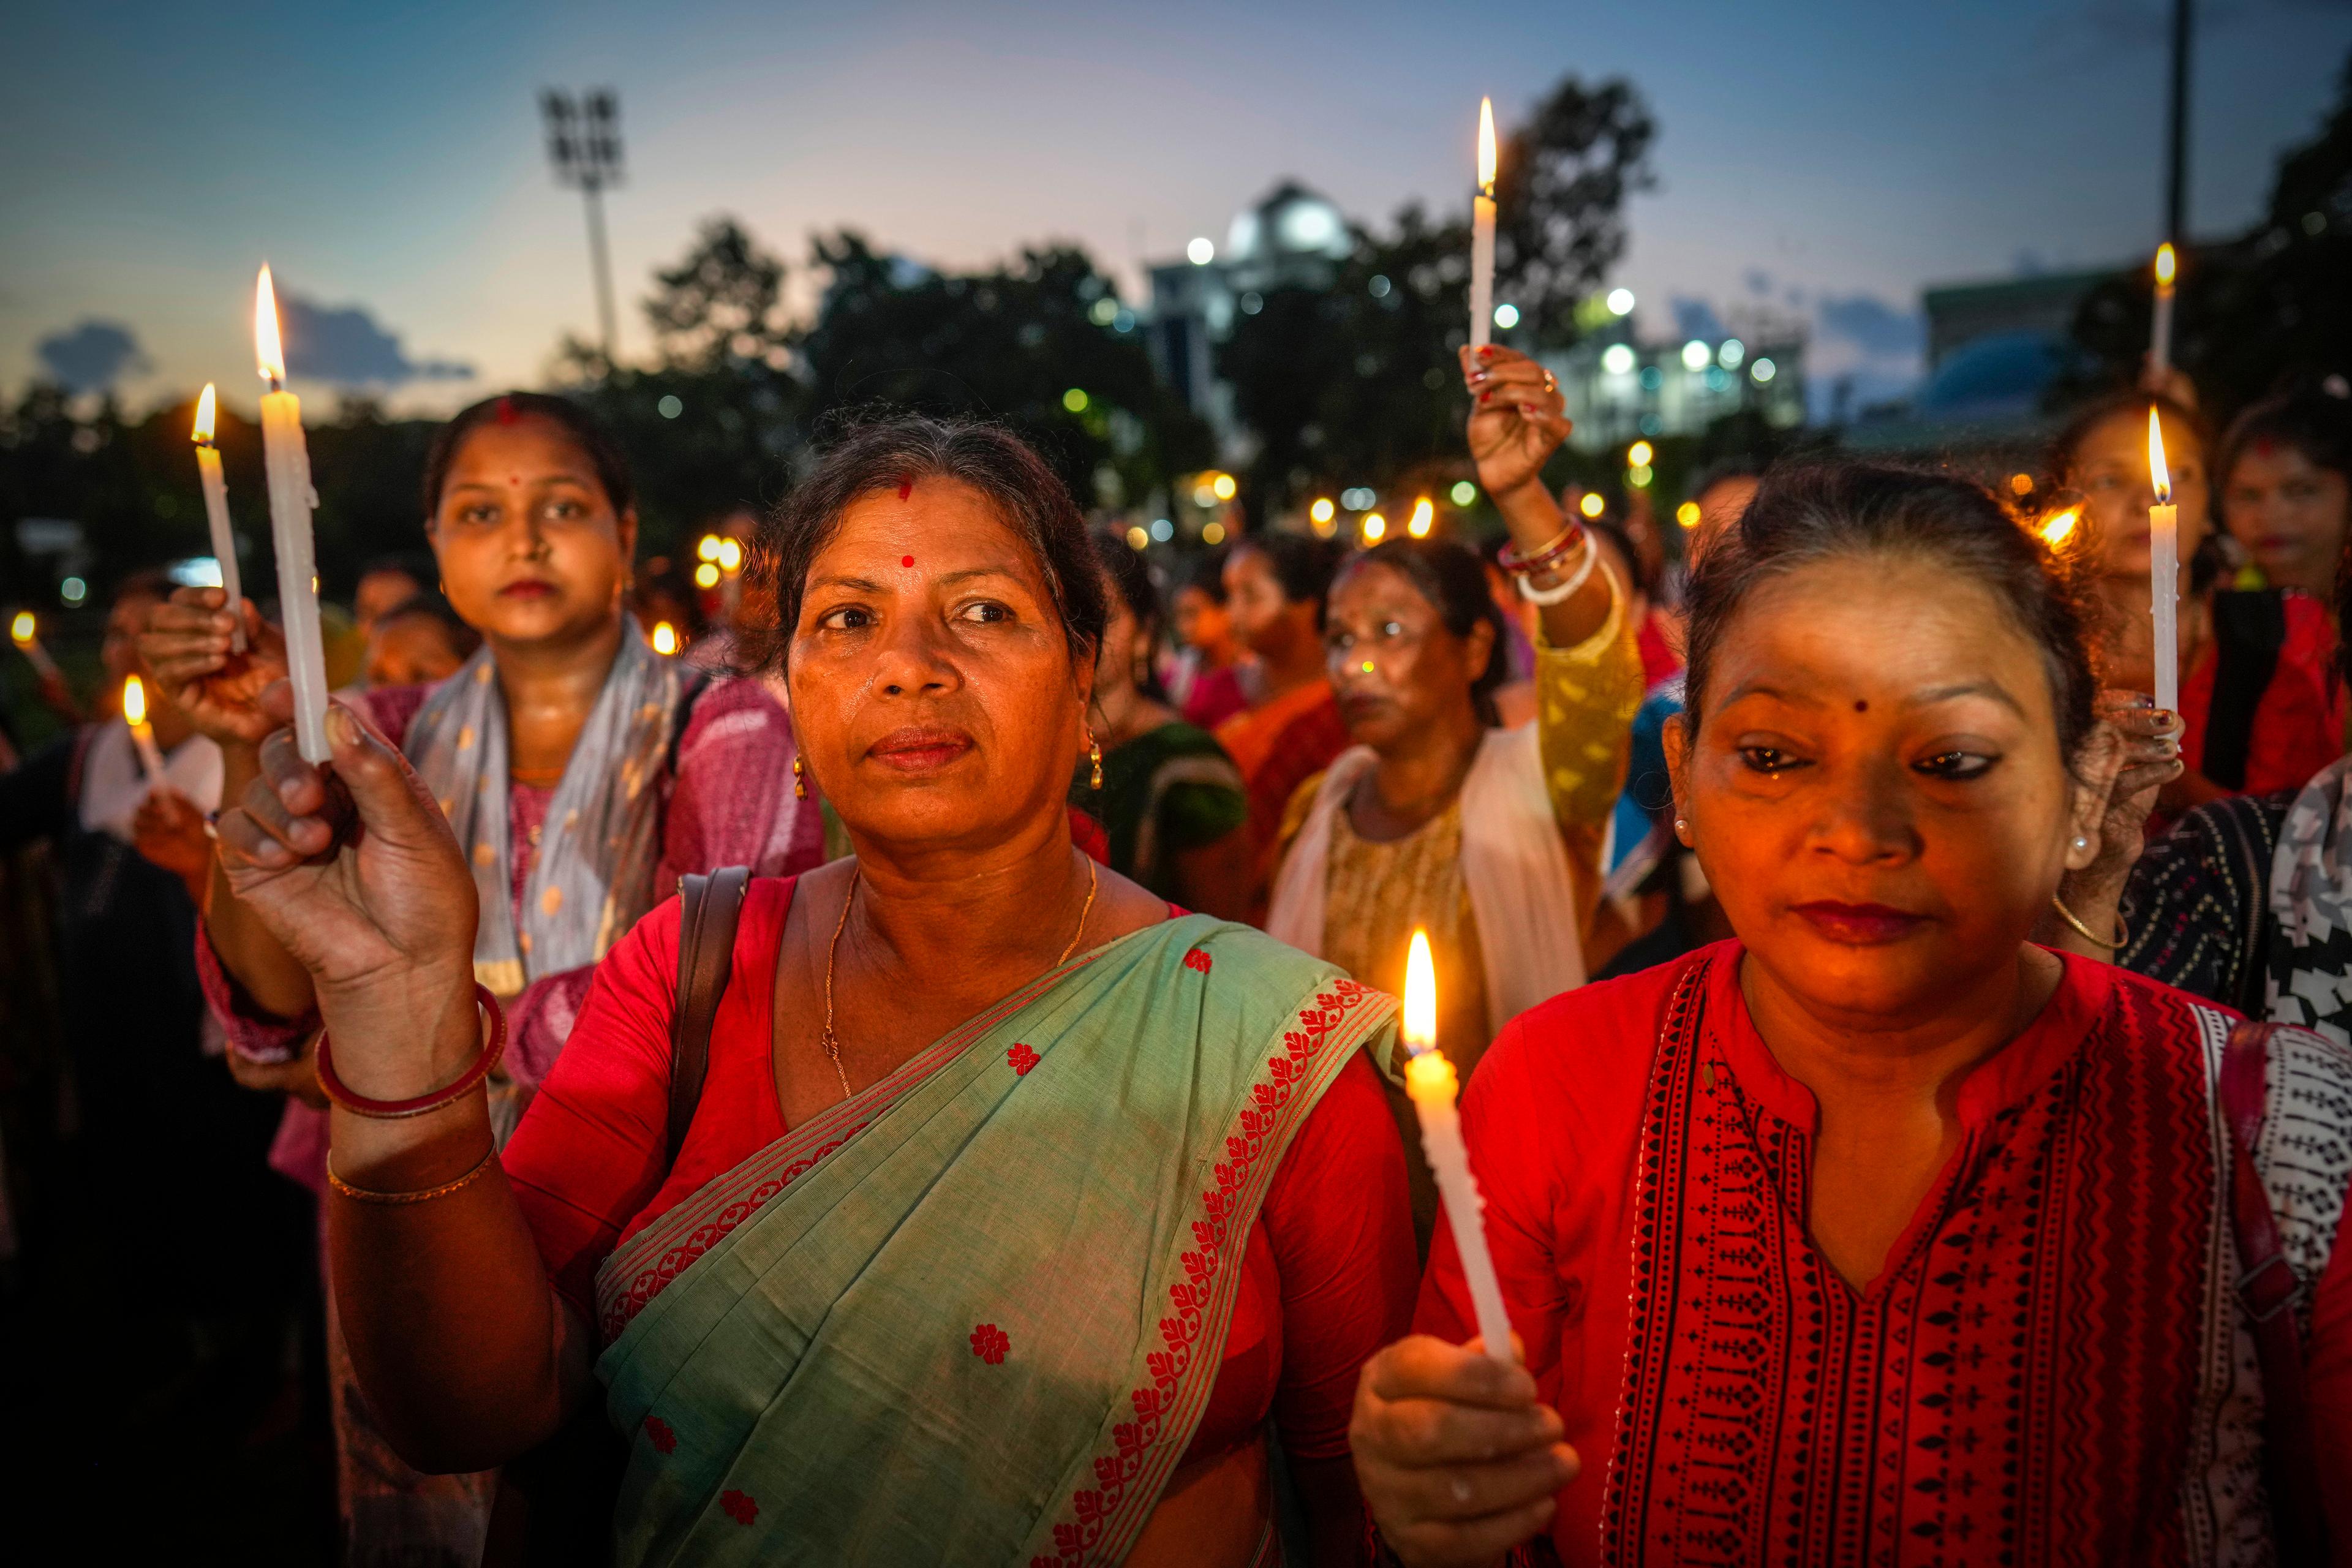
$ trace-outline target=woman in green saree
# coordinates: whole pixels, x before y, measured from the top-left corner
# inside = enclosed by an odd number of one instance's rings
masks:
[[[1108,843],[1108,866],[1183,909],[1238,920],[1247,915],[1254,881],[1255,848],[1247,829],[1247,798],[1240,773],[1213,735],[1183,721],[1166,700],[1151,665],[1163,613],[1143,557],[1120,536],[1097,531],[1092,540],[1108,589],[1105,629],[1097,650],[1089,725],[1101,754],[1079,758],[1069,801],[1101,822]]]
[[[614,1531],[624,1563],[1251,1563],[1278,1561],[1267,1418],[1282,1441],[1317,1563],[1360,1561],[1369,1541],[1345,1448],[1348,1405],[1361,1360],[1402,1331],[1414,1284],[1402,1153],[1366,1055],[1391,1028],[1390,1000],[1250,930],[1186,915],[1073,849],[1063,801],[1084,721],[1105,606],[1076,509],[1033,452],[992,428],[907,418],[853,432],[793,497],[757,552],[780,602],[770,653],[787,679],[805,764],[842,816],[856,858],[750,888],[710,1039],[708,1077],[674,1161],[665,1136],[679,924],[676,901],[659,907],[608,954],[564,1052],[499,1162],[478,1084],[499,1030],[470,984],[474,889],[460,851],[403,760],[343,710],[330,717],[337,799],[281,730],[265,748],[266,774],[219,823],[225,864],[239,895],[312,973],[329,1035],[320,1063],[333,1096],[329,1225],[338,1304],[359,1375],[394,1441],[420,1467],[478,1470],[531,1448],[596,1396],[631,1446]]]

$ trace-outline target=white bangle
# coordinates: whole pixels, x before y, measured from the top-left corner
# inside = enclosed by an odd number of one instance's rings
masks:
[[[1583,561],[1578,569],[1564,581],[1549,589],[1538,589],[1532,584],[1529,575],[1521,574],[1515,577],[1518,593],[1527,601],[1540,607],[1550,607],[1561,604],[1577,593],[1590,578],[1599,560],[1599,551],[1588,532],[1586,539]]]

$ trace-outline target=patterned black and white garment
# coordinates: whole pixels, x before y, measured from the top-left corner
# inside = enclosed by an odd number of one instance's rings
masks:
[[[2148,847],[2132,874],[2121,909],[2129,939],[2116,958],[2120,965],[2235,1009],[2249,1017],[2306,1026],[2340,1044],[2352,1045],[2352,757],[2321,771],[2299,791],[2223,799],[2190,812]]]

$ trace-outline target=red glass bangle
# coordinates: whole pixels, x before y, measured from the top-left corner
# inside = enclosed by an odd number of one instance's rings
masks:
[[[424,1114],[455,1101],[482,1083],[501,1058],[508,1038],[507,1024],[498,998],[485,984],[475,983],[476,999],[489,1019],[490,1037],[474,1062],[457,1080],[427,1094],[404,1100],[384,1101],[360,1096],[342,1084],[333,1069],[327,1033],[321,1032],[316,1050],[316,1074],[321,1090],[331,1101],[357,1115],[373,1119],[403,1119]]]
[[[1496,564],[1507,573],[1523,576],[1538,574],[1566,558],[1585,542],[1586,531],[1580,522],[1570,519],[1558,536],[1534,552],[1523,554],[1513,546],[1506,545],[1497,552]]]

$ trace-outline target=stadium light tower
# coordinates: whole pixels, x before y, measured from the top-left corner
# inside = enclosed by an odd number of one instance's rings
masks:
[[[549,89],[541,93],[541,108],[551,161],[560,184],[581,189],[586,204],[593,280],[596,291],[604,359],[610,366],[616,353],[616,324],[602,197],[603,191],[620,183],[623,166],[616,89],[604,87],[576,96],[565,89]]]

